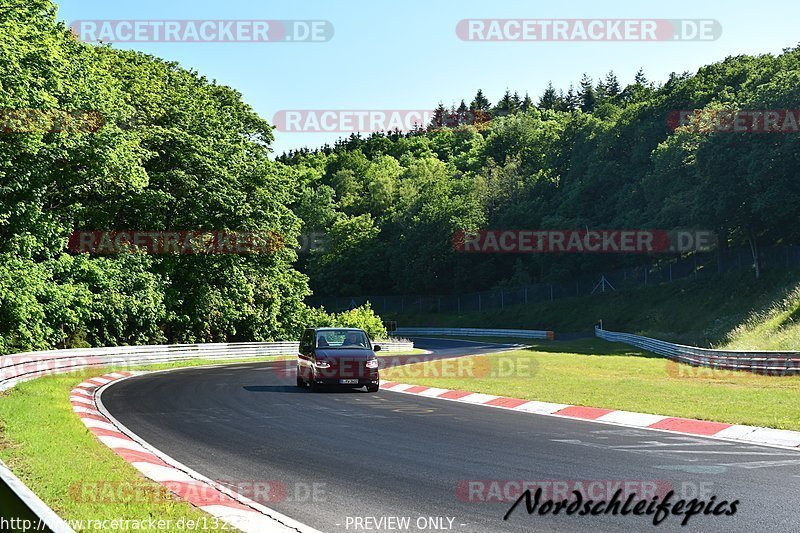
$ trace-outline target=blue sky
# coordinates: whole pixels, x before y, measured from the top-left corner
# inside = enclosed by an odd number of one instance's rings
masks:
[[[550,79],[556,87],[565,89],[585,72],[596,79],[613,69],[623,84],[630,82],[641,66],[650,80],[665,80],[670,72],[694,71],[700,66],[736,54],[777,53],[800,42],[796,21],[800,18],[800,1],[685,1],[656,2],[628,1],[606,2],[574,0],[568,3],[518,0],[406,0],[402,3],[377,0],[146,0],[111,2],[104,0],[60,0],[59,18],[68,23],[77,19],[269,19],[322,19],[332,22],[336,35],[326,43],[117,43],[116,48],[131,48],[172,60],[240,91],[248,104],[269,121],[281,109],[429,109],[441,101],[448,105],[470,100],[479,87],[495,102],[507,88],[538,98]],[[722,37],[711,42],[464,42],[455,35],[457,21],[467,18],[628,18],[717,19],[723,27]],[[291,148],[318,145],[335,139],[339,134],[276,132],[275,152],[280,153]]]

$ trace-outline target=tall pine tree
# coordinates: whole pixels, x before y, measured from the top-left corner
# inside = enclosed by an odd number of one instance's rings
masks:
[[[573,84],[570,84],[569,88],[566,94],[560,95],[560,103],[559,110],[564,111],[570,112],[574,111],[578,109],[580,103],[580,99],[576,93]]]
[[[512,113],[516,113],[520,110],[522,105],[522,101],[520,97],[519,96],[518,92],[515,91],[512,96],[511,99],[511,105]]]
[[[486,122],[490,120],[491,103],[484,95],[483,90],[479,89],[469,107],[472,116],[470,122],[474,124]]]
[[[548,82],[548,85],[541,97],[539,98],[538,107],[542,109],[546,109],[553,110],[557,108],[559,104],[559,97],[554,88],[552,82]]]
[[[580,108],[583,112],[590,113],[594,110],[597,104],[597,96],[594,88],[592,79],[585,73],[584,73],[580,82],[580,86],[578,94]]]
[[[479,88],[476,95],[470,105],[470,110],[475,113],[476,112],[484,112],[488,113],[491,108],[491,104],[489,100],[485,97],[483,91]]]
[[[620,94],[621,88],[618,80],[613,70],[608,72],[606,76],[604,85],[605,87],[606,95],[611,98],[614,98]]]
[[[435,129],[440,128],[444,126],[447,119],[447,110],[441,101],[438,106],[434,111],[430,126],[430,128]]]
[[[470,116],[471,114],[464,100],[462,99],[460,104],[456,111],[456,123],[459,125],[469,124],[472,122]]]
[[[498,117],[509,115],[514,111],[514,105],[512,97],[511,92],[507,89],[504,95],[492,111],[493,116]]]
[[[534,107],[533,101],[532,100],[527,92],[526,93],[521,105],[521,110],[523,111],[527,111],[533,107]]]

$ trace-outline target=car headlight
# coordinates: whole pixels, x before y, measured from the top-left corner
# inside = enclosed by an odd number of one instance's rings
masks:
[[[371,359],[366,362],[366,368],[372,368],[370,369],[378,368],[378,360],[376,359]]]
[[[318,368],[330,368],[331,366],[330,362],[322,360],[319,360],[315,362],[315,366]]]

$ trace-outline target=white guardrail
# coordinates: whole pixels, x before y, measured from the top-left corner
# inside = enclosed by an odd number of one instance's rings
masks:
[[[527,338],[534,339],[545,339],[554,340],[554,335],[553,331],[537,330],[513,329],[492,329],[470,328],[422,328],[407,327],[403,328],[398,328],[389,335],[406,336],[435,335],[442,336],[492,337]]]
[[[0,356],[0,392],[14,386],[17,383],[44,375],[70,371],[76,369],[97,366],[123,367],[133,365],[173,362],[195,359],[206,359],[217,360],[286,355],[296,355],[299,347],[298,342],[254,342],[252,343],[227,343],[113,347],[30,352],[12,355]],[[375,341],[386,352],[410,351],[414,346],[413,342],[396,342],[391,340]]]
[[[66,373],[91,367],[112,367],[118,369],[149,364],[175,362],[197,359],[219,360],[253,358],[269,356],[297,355],[299,347],[299,342],[253,342],[249,343],[222,343],[144,346],[130,346],[42,351],[0,356],[0,391],[6,390],[21,382],[52,374]],[[0,494],[4,500],[15,496],[15,507],[22,510],[24,516],[36,516],[48,529],[57,533],[74,531],[61,519],[0,461]],[[413,342],[384,341],[374,341],[386,352],[398,352],[414,349]]]
[[[777,375],[795,375],[800,373],[800,352],[722,350],[701,348],[671,343],[666,341],[651,338],[627,333],[613,332],[596,327],[595,336],[613,342],[621,342],[659,354],[673,360],[695,366],[699,366],[729,370],[741,370],[764,374]]]

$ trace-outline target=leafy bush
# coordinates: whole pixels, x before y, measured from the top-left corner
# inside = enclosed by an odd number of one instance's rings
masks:
[[[125,255],[114,258],[97,258],[63,255],[55,259],[41,262],[17,258],[9,254],[0,254],[0,353],[5,353],[56,348],[158,343],[165,340],[161,330],[166,314],[163,279],[148,271],[151,259],[142,255]]]
[[[307,327],[349,327],[364,329],[372,339],[382,339],[387,337],[387,332],[380,317],[374,313],[369,302],[359,307],[339,313],[329,314],[322,308],[312,308],[308,311],[307,322]]]

